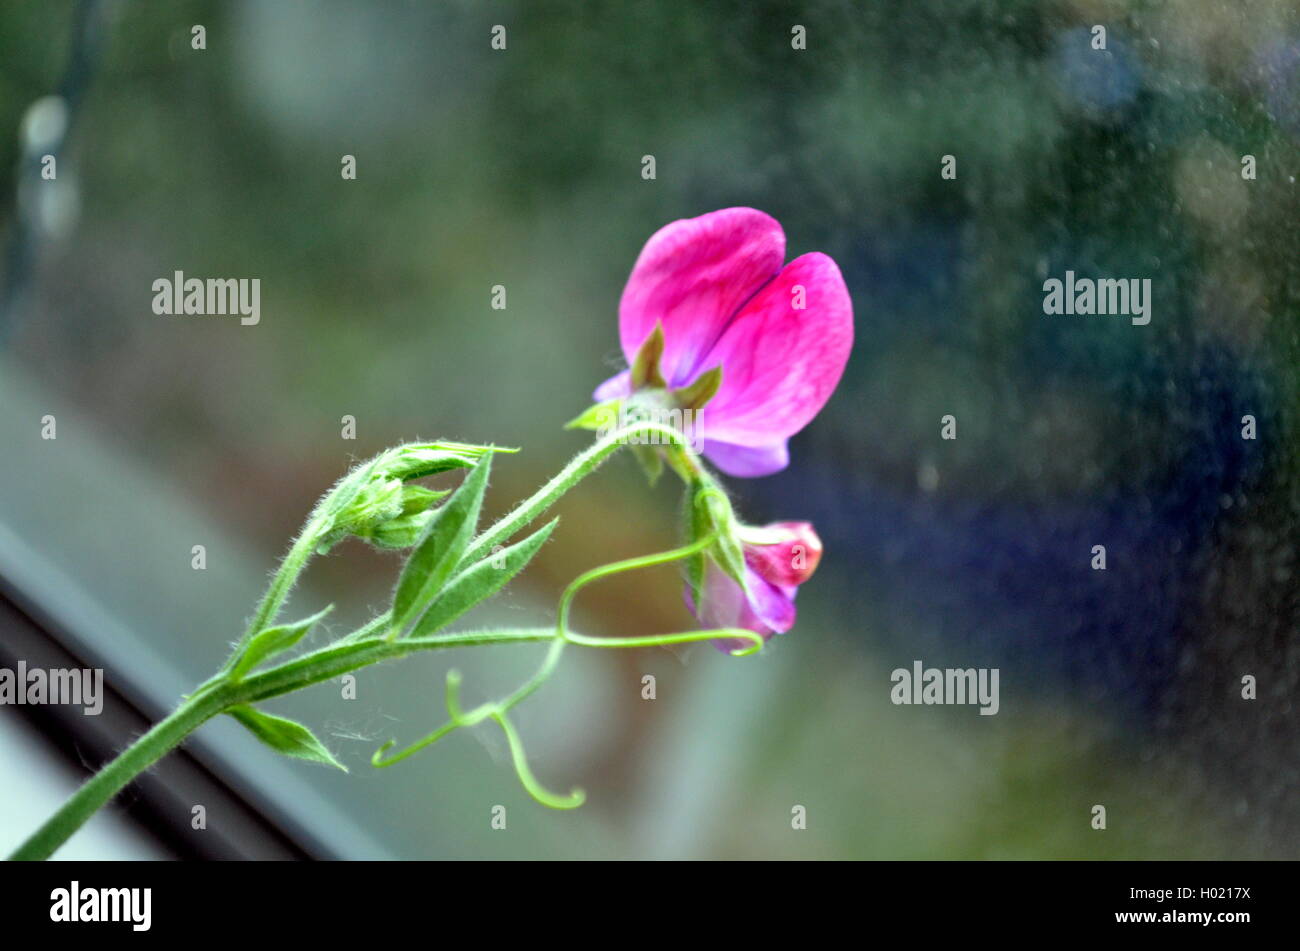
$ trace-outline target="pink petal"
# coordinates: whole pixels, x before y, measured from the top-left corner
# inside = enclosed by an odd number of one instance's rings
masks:
[[[625,370],[608,379],[598,386],[593,394],[594,400],[599,403],[618,398],[624,398],[630,395],[632,391],[630,372]]]
[[[762,578],[783,589],[793,589],[809,580],[816,570],[823,553],[822,542],[809,522],[778,522],[766,526],[761,530],[768,533],[782,533],[785,537],[772,544],[744,544],[744,554],[747,566]]]
[[[780,271],[785,251],[785,236],[777,220],[755,209],[741,207],[718,210],[695,218],[676,220],[660,229],[648,240],[636,262],[620,301],[620,341],[629,364],[658,321],[663,323],[666,349],[660,367],[669,385],[680,386],[693,379],[701,359],[721,336],[740,306]]]
[[[788,447],[785,439],[770,446],[751,447],[705,439],[703,449],[704,454],[724,473],[736,477],[759,477],[774,473],[786,468],[789,462]],[[703,431],[707,432],[709,407],[705,407],[702,426]]]
[[[723,386],[705,410],[706,431],[710,439],[751,447],[769,447],[802,429],[820,411],[841,378],[852,346],[853,330],[852,304],[839,269],[831,258],[818,252],[797,257],[743,307],[701,364],[701,369],[723,365]],[[805,309],[795,309],[795,286],[803,286]]]

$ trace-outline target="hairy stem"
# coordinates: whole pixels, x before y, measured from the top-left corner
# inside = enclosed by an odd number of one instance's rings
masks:
[[[563,619],[557,629],[545,628],[473,632],[390,641],[369,636],[386,628],[389,611],[333,644],[237,681],[229,673],[252,637],[273,622],[315,550],[329,522],[329,503],[355,487],[375,463],[332,489],[312,513],[276,571],[243,636],[220,672],[204,683],[167,716],[86,781],[10,858],[17,860],[47,859],[101,807],[206,721],[238,705],[258,702],[305,688],[377,662],[398,658],[418,651],[496,643],[555,641],[548,661],[552,667],[564,640],[600,646],[617,645],[566,632]],[[654,436],[659,443],[673,445],[689,472],[700,472],[698,461],[682,434],[671,427],[649,422],[637,422],[604,436],[574,458],[545,485],[481,535],[468,548],[462,564],[469,565],[530,523],[634,436]],[[622,644],[679,643],[703,638],[704,631],[662,638],[629,640]],[[517,759],[521,756],[509,722],[499,717]],[[603,574],[598,572],[582,578],[572,591]]]
[[[109,801],[137,776],[182,742],[189,733],[224,709],[230,703],[227,688],[219,687],[184,701],[172,714],[160,721],[108,764],[92,776],[65,802],[63,806],[10,856],[10,860],[42,860],[48,858],[99,809]]]
[[[577,455],[558,473],[531,496],[479,536],[467,549],[462,565],[472,563],[497,544],[502,543],[533,521],[620,448],[629,443],[630,437],[646,435],[659,437],[663,443],[675,446],[693,460],[693,452],[682,433],[672,427],[649,422],[637,422],[608,434]]]
[[[256,702],[307,687],[379,661],[398,658],[419,651],[486,644],[546,641],[555,637],[554,629],[548,628],[471,632],[437,637],[408,639],[394,642],[374,641],[333,645],[295,659],[236,683],[222,682],[189,698],[90,778],[39,829],[10,856],[10,860],[39,860],[48,858],[96,812],[139,775],[181,743],[185,737],[208,720],[237,705]]]

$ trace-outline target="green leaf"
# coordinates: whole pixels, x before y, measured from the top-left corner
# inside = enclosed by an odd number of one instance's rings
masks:
[[[648,336],[639,349],[630,368],[631,382],[634,390],[648,386],[662,388],[666,388],[666,383],[660,371],[660,362],[664,351],[665,341],[662,324],[657,322],[654,331]]]
[[[547,539],[559,520],[554,519],[520,542],[488,556],[461,572],[452,580],[412,632],[412,637],[426,636],[442,628],[470,609],[498,592],[525,567]]]
[[[476,529],[478,518],[490,471],[491,456],[484,456],[449,499],[434,515],[423,538],[416,546],[406,562],[396,588],[392,610],[392,631],[399,632],[424,612],[442,589],[455,570]]]
[[[247,647],[230,672],[231,679],[236,681],[262,661],[293,646],[306,635],[309,630],[332,610],[332,604],[321,611],[303,620],[262,630],[250,640]]]
[[[577,417],[566,424],[564,428],[600,431],[613,431],[617,425],[623,399],[618,398],[593,405]]]
[[[265,713],[247,705],[238,705],[227,711],[268,747],[285,755],[335,767],[347,772],[347,768],[336,759],[320,742],[308,728],[297,722]]]

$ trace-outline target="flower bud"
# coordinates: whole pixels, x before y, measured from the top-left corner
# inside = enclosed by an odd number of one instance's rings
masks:
[[[743,528],[738,532],[744,546],[746,564],[763,579],[778,586],[791,587],[803,584],[814,574],[822,555],[822,543],[810,522],[775,522],[762,528]]]
[[[822,544],[811,524],[806,522],[779,522],[760,527],[735,525],[734,536],[743,552],[743,574],[738,578],[722,569],[720,560],[706,564],[703,576],[693,584],[687,582],[686,603],[701,622],[714,627],[740,627],[754,631],[765,638],[788,631],[794,625],[796,614],[794,602],[799,585],[811,578],[822,556]],[[736,639],[723,639],[716,642],[721,649],[731,651],[746,645]]]
[[[432,509],[437,502],[448,495],[450,491],[433,491],[417,485],[402,485],[395,515],[389,508],[380,517],[356,523],[352,529],[352,533],[383,549],[399,550],[415,546],[433,516]]]
[[[412,547],[419,541],[434,513],[429,510],[400,516],[365,528],[355,533],[360,537],[381,549],[398,550]]]
[[[396,478],[405,482],[457,468],[471,468],[486,454],[494,452],[515,452],[494,447],[448,442],[408,444],[397,447],[383,454],[376,463],[376,474]]]

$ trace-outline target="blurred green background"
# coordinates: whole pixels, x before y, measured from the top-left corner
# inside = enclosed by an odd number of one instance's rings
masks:
[[[341,854],[452,857],[1036,858],[1293,857],[1298,855],[1298,460],[1300,15],[1294,2],[1067,0],[751,3],[242,2],[9,3],[0,8],[0,212],[8,247],[0,321],[0,523],[98,600],[135,638],[110,674],[130,680],[164,658],[181,691],[219,663],[271,567],[314,500],[353,461],[402,440],[446,438],[524,447],[495,468],[488,514],[501,514],[585,444],[561,426],[618,365],[617,299],[642,242],[665,222],[736,204],[761,208],[783,222],[791,256],[818,249],[837,259],[854,298],[857,339],[848,372],[826,411],[794,441],[787,472],[732,487],[747,520],[813,519],[828,549],[818,574],[801,592],[799,625],[756,659],[734,660],[709,649],[570,654],[519,718],[537,774],[551,788],[586,787],[590,803],[572,814],[544,811],[518,789],[497,736],[464,733],[390,771],[365,765],[379,742],[415,739],[441,721],[443,671],[465,669],[467,703],[498,694],[532,669],[539,647],[422,658],[362,673],[356,701],[328,685],[272,706],[311,723],[354,772],[276,765],[319,796],[290,806],[325,837],[338,815],[357,827]],[[669,479],[650,491],[630,458],[619,458],[560,505],[561,527],[530,570],[475,620],[547,624],[562,585],[588,567],[673,544],[677,497]],[[630,636],[689,624],[671,570],[597,586],[580,600],[576,622],[589,633]],[[383,606],[400,562],[351,542],[317,563],[292,609],[337,602],[336,632]],[[154,316],[151,283],[173,273],[260,278],[262,322]],[[918,658],[928,665],[1001,669],[1001,711],[891,705],[889,672]],[[1042,281],[1065,273],[1153,280],[1153,321],[1043,316]],[[24,115],[49,94],[64,94],[73,116],[56,183],[22,183]],[[40,415],[58,410],[58,442],[39,440]],[[254,764],[261,752],[235,729],[227,742]],[[206,544],[210,570],[191,570],[190,545]],[[508,832],[490,829],[492,805],[508,806]],[[1092,545],[1107,545],[1108,571],[1090,570]],[[957,416],[958,440],[939,439],[944,414]],[[191,25],[205,25],[207,50],[190,49]],[[507,50],[489,48],[493,25],[507,26]],[[1092,25],[1107,26],[1107,50],[1090,48]],[[1108,829],[1091,829],[1092,805],[1107,806]],[[657,676],[657,700],[641,700],[643,675]],[[342,155],[356,156],[357,180],[340,178]],[[1258,678],[1259,699],[1240,698],[1245,674]],[[956,156],[957,180],[940,179],[942,156]],[[791,829],[792,806],[807,807],[808,829]],[[342,416],[357,418],[356,441],[340,439]],[[1258,419],[1258,439],[1240,438],[1244,414]],[[793,25],[807,27],[807,50],[791,49]],[[507,287],[508,308],[490,308],[495,284]],[[1241,178],[1244,154],[1256,156],[1257,179]],[[645,154],[656,156],[656,180],[640,177]]]

